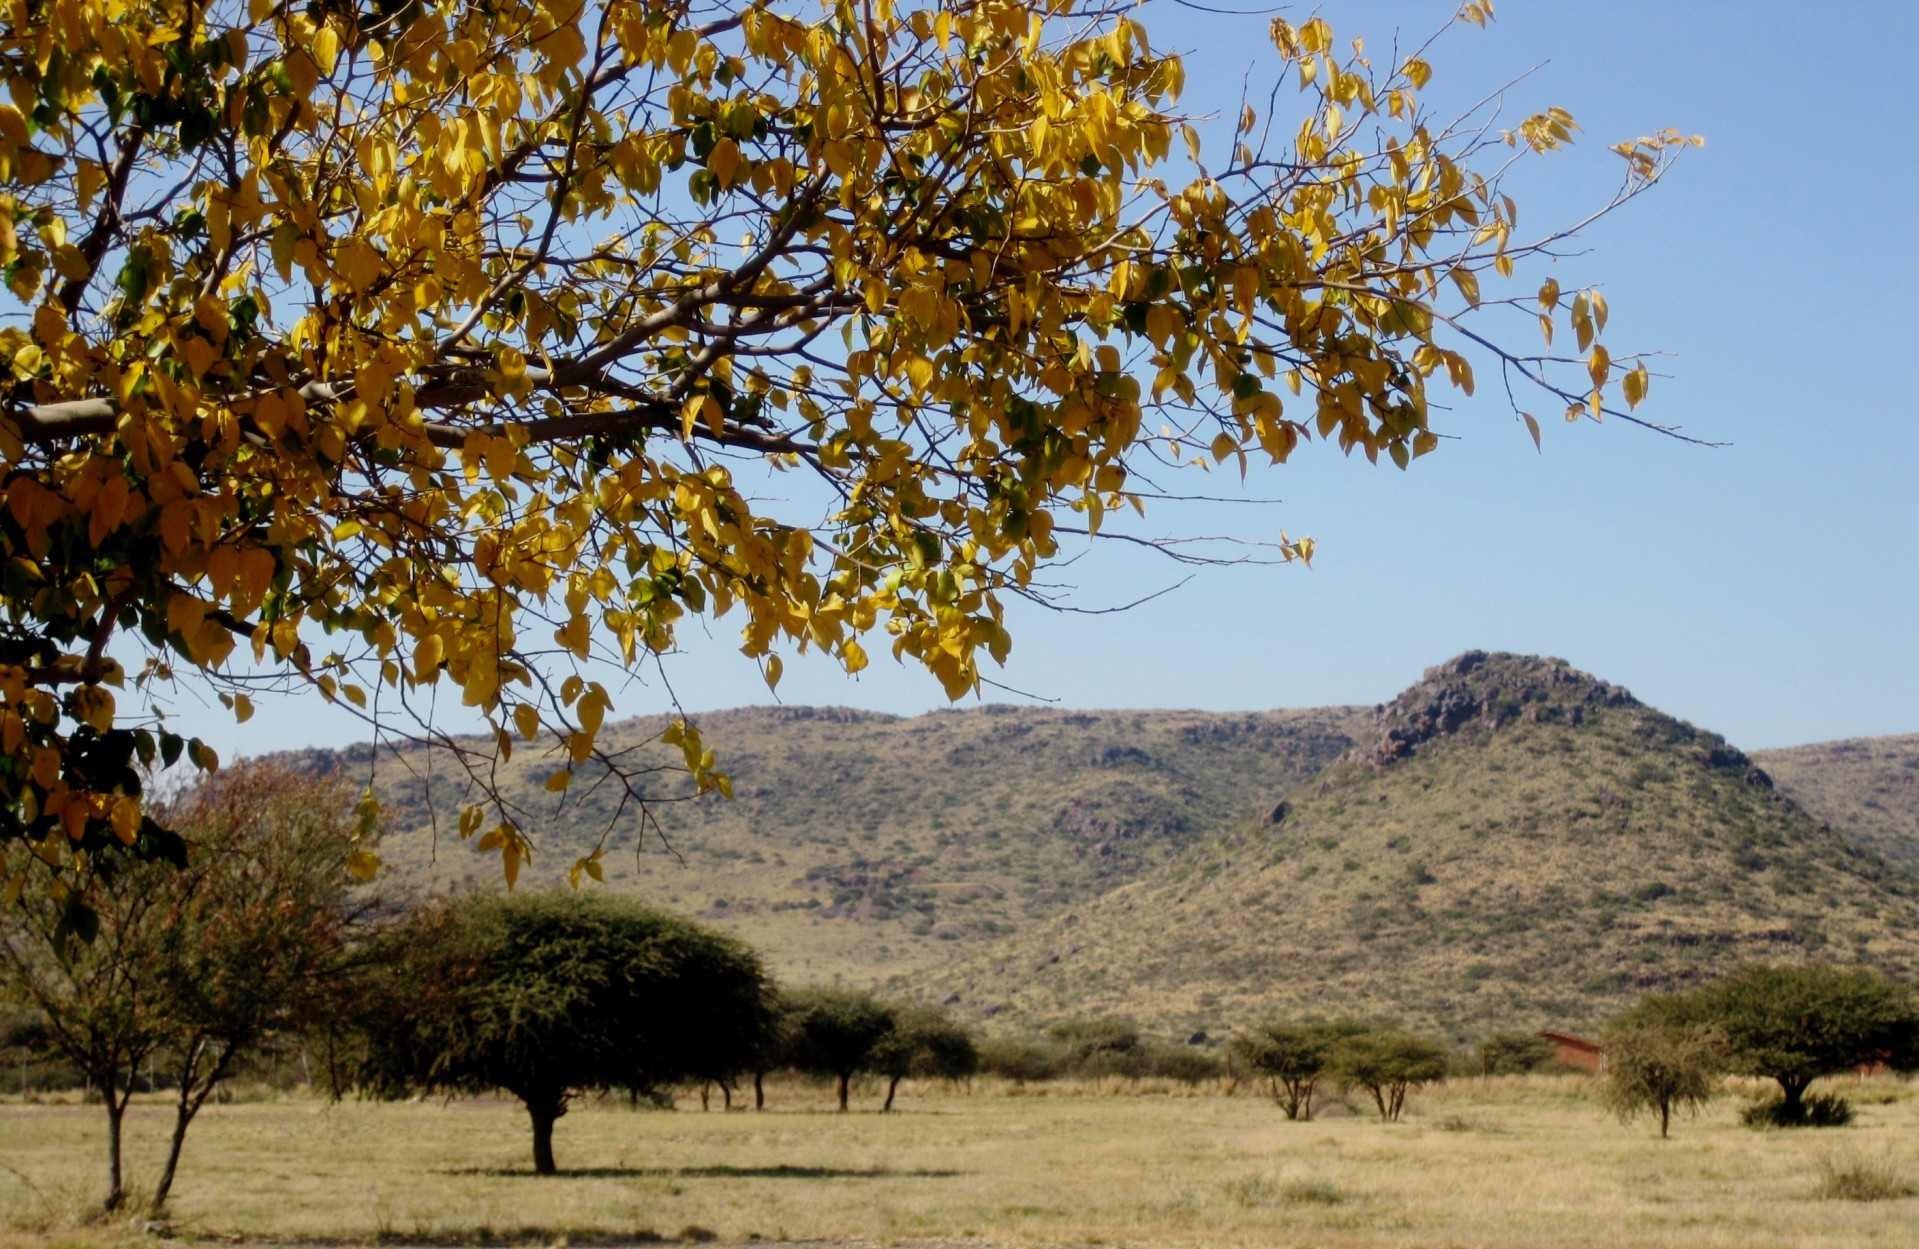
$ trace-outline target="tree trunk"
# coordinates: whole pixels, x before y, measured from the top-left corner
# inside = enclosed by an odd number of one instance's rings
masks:
[[[1660,1129],[1660,1139],[1668,1139],[1671,1104],[1669,1100],[1662,1099],[1659,1103]]]
[[[718,1081],[722,1093],[723,1103],[723,1112],[730,1112],[733,1108],[732,1103],[733,1085],[728,1079]]]
[[[764,1072],[755,1071],[753,1079],[755,1099],[755,1111],[763,1111],[765,1104],[765,1098],[763,1082]]]
[[[901,1080],[900,1076],[894,1076],[890,1078],[882,1113],[890,1113],[893,1107],[896,1091]]]
[[[202,1074],[197,1068],[208,1050],[207,1042],[197,1039],[188,1046],[177,1073],[178,1093],[175,1122],[162,1172],[152,1200],[152,1209],[156,1214],[163,1209],[169,1195],[189,1125],[222,1080],[238,1047],[236,1043],[229,1042],[222,1045],[212,1065]]]
[[[107,1152],[108,1172],[108,1190],[103,1205],[108,1212],[119,1210],[124,1200],[122,1157],[122,1127],[126,1098],[117,1097],[114,1089],[115,1079],[110,1073],[103,1081],[108,1122]],[[126,1096],[130,1099],[130,1087]]]
[[[552,1147],[553,1129],[557,1119],[566,1113],[565,1094],[542,1093],[532,1095],[522,1094],[533,1127],[533,1157],[536,1174],[546,1176],[558,1174]]]
[[[1803,1095],[1810,1082],[1810,1078],[1798,1077],[1780,1077],[1779,1082],[1782,1088],[1783,1098],[1781,1112],[1782,1120],[1789,1122],[1803,1114]]]
[[[838,1077],[838,1108],[840,1112],[848,1111],[850,1077],[850,1073],[841,1073]]]

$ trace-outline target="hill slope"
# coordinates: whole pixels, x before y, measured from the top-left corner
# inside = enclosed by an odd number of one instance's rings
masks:
[[[1868,961],[1905,973],[1918,969],[1919,881],[1805,813],[1739,751],[1555,660],[1472,653],[1440,666],[1380,712],[1366,745],[1291,793],[1278,820],[1214,838],[1140,880],[911,982],[913,990],[979,1015],[1030,1022],[1110,1010],[1171,1030],[1221,1030],[1273,1014],[1382,1013],[1466,1035],[1493,1026],[1590,1026],[1643,991],[1677,985],[1752,960],[1809,957]]]
[[[1837,741],[1754,753],[1754,759],[1770,772],[1780,789],[1804,807],[1894,862],[1919,871],[1919,734]]]
[[[501,769],[501,789],[523,809],[521,824],[537,839],[537,859],[522,879],[553,881],[609,827],[608,885],[717,922],[761,946],[780,975],[801,981],[843,979],[857,984],[950,958],[955,948],[1010,932],[1084,902],[1269,809],[1275,798],[1350,750],[1370,714],[1355,707],[1247,714],[1164,711],[1077,712],[989,705],[904,718],[828,708],[757,708],[705,715],[699,725],[735,782],[736,798],[681,801],[685,777],[668,767],[656,776],[657,819],[673,854],[618,807],[610,784],[596,791],[583,773],[564,804],[540,787],[554,761],[520,754]],[[392,826],[381,853],[403,878],[433,888],[455,881],[498,882],[498,859],[480,857],[447,830],[465,788],[448,753],[410,748],[382,754],[375,778]],[[677,753],[650,743],[661,722],[631,721],[602,730],[611,747],[666,766]],[[366,775],[371,749],[306,755],[307,766]]]

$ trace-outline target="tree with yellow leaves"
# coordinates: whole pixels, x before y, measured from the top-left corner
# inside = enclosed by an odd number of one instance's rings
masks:
[[[1403,466],[1434,448],[1429,388],[1472,389],[1474,355],[1572,417],[1628,412],[1646,393],[1646,367],[1599,344],[1607,308],[1595,291],[1481,295],[1568,236],[1522,233],[1498,177],[1509,162],[1563,146],[1575,127],[1558,109],[1500,128],[1428,117],[1424,52],[1379,64],[1317,20],[1271,23],[1273,78],[1304,93],[1296,126],[1281,103],[1244,107],[1218,151],[1179,110],[1184,71],[1121,5],[1094,0],[680,2],[549,0],[11,0],[0,35],[0,260],[17,309],[0,335],[8,379],[0,421],[0,838],[64,873],[108,841],[140,841],[144,768],[213,754],[142,719],[144,691],[178,674],[208,681],[243,720],[261,689],[306,688],[359,710],[383,731],[434,737],[430,692],[448,685],[493,727],[494,756],[544,740],[558,793],[581,767],[623,778],[595,738],[611,702],[598,661],[631,667],[668,648],[687,615],[733,616],[745,651],[777,683],[783,651],[823,650],[857,673],[876,634],[960,698],[1010,646],[1001,611],[1075,535],[1097,535],[1106,513],[1146,505],[1138,474],[1150,463],[1279,464],[1313,438]],[[514,874],[531,846],[510,813],[481,801],[460,819]],[[1655,182],[1682,139],[1670,132],[1628,144],[1616,207]],[[728,785],[694,726],[668,729],[701,791]],[[804,480],[776,507],[755,490],[775,473]]]

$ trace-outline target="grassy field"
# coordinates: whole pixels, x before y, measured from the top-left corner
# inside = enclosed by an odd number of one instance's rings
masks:
[[[969,1096],[906,1088],[901,1113],[834,1115],[821,1093],[779,1088],[768,1112],[700,1113],[695,1097],[674,1113],[586,1105],[561,1122],[555,1143],[565,1175],[544,1181],[529,1174],[524,1118],[510,1102],[484,1100],[383,1105],[288,1099],[210,1107],[190,1137],[170,1234],[257,1243],[403,1241],[545,1243],[662,1238],[1131,1246],[1729,1247],[1910,1245],[1919,1220],[1919,1196],[1863,1201],[1821,1196],[1831,1177],[1857,1173],[1909,1189],[1919,1182],[1919,1095],[1892,1081],[1853,1090],[1861,1114],[1853,1127],[1819,1132],[1754,1132],[1736,1124],[1737,1098],[1724,1098],[1698,1120],[1679,1120],[1671,1142],[1602,1117],[1578,1077],[1457,1082],[1417,1096],[1406,1122],[1389,1126],[1349,1112],[1291,1124],[1261,1098],[1054,1088],[1026,1094],[985,1088]],[[128,1239],[120,1228],[78,1225],[74,1215],[96,1194],[101,1117],[95,1106],[0,1105],[0,1245],[79,1249]],[[131,1125],[135,1178],[152,1174],[164,1126],[162,1108],[138,1110]]]

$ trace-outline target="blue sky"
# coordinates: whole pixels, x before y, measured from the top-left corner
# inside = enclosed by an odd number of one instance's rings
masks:
[[[1707,137],[1656,190],[1585,235],[1590,250],[1557,268],[1564,286],[1601,281],[1612,310],[1611,346],[1670,351],[1645,413],[1725,446],[1704,450],[1622,425],[1546,423],[1543,455],[1490,387],[1437,422],[1452,438],[1408,472],[1367,466],[1316,444],[1248,488],[1283,503],[1168,516],[1157,529],[1316,537],[1315,567],[1218,569],[1135,611],[1098,617],[1016,609],[1005,685],[1067,706],[1247,709],[1386,700],[1431,664],[1471,647],[1553,654],[1749,748],[1919,729],[1919,441],[1910,376],[1919,299],[1919,141],[1911,124],[1910,50],[1919,44],[1919,4],[1776,4],[1501,1],[1492,27],[1450,31],[1433,51],[1433,100],[1464,101],[1531,69],[1508,96],[1512,119],[1556,103],[1571,110],[1585,132],[1578,147],[1537,164],[1517,189],[1523,227],[1562,220],[1606,198],[1620,170],[1607,145],[1667,126]],[[1156,42],[1189,52],[1189,105],[1231,108],[1209,85],[1236,87],[1264,43],[1265,17],[1212,17],[1159,0],[1142,15]],[[858,678],[789,655],[781,699],[911,713],[946,704],[930,676],[893,665],[875,645],[876,663]],[[725,620],[690,629],[664,671],[682,705],[696,711],[770,700]],[[186,722],[229,756],[301,744],[337,744],[366,736],[348,717],[302,700],[264,707],[247,727],[180,704]],[[1078,606],[1106,607],[1170,585],[1184,574],[1161,559],[1101,549],[1068,570]],[[1414,42],[1445,22],[1451,4],[1378,0],[1320,6],[1342,41],[1357,34],[1382,51],[1396,31]],[[617,714],[649,714],[668,705],[658,673],[621,691]]]

